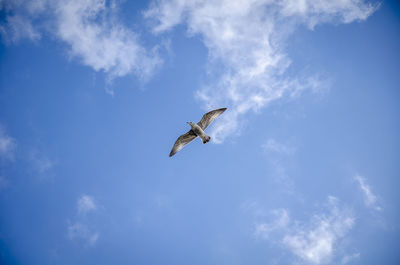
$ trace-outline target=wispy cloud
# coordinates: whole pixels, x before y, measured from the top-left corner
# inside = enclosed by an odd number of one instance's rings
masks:
[[[42,152],[36,149],[34,149],[28,154],[28,158],[34,172],[40,176],[41,177],[47,177],[52,168],[56,165],[56,162],[52,159],[51,159]]]
[[[84,64],[92,67],[96,70],[102,70],[111,74],[111,77],[117,77],[126,75],[130,73],[134,73],[140,78],[145,79],[149,77],[153,71],[161,62],[156,49],[148,51],[140,44],[137,34],[120,23],[118,21],[115,15],[116,9],[111,6],[106,6],[106,2],[102,0],[90,0],[86,1],[74,0],[68,0],[59,5],[56,10],[58,25],[58,36],[70,46],[71,55],[81,58]]]
[[[363,193],[364,197],[364,202],[366,206],[374,209],[378,211],[381,211],[382,209],[377,203],[377,196],[374,194],[373,193],[370,186],[366,183],[366,179],[363,177],[359,175],[355,175],[354,180],[358,183],[360,188]]]
[[[79,59],[83,64],[91,67],[97,71],[102,71],[108,74],[109,79],[134,73],[139,79],[144,80],[148,79],[162,62],[155,47],[147,50],[140,42],[138,35],[118,20],[118,1],[90,0],[83,1],[77,0],[65,0],[51,1],[47,0],[19,1],[6,1],[0,7],[0,11],[6,12],[6,22],[1,24],[0,29],[3,39],[17,41],[23,38],[38,40],[43,30],[67,44],[70,56]]]
[[[23,39],[27,38],[32,40],[36,40],[40,39],[40,35],[38,31],[34,29],[30,20],[20,15],[15,15],[11,16],[6,16],[4,24],[0,24],[0,33],[3,39],[8,43],[15,43]]]
[[[85,241],[89,246],[94,246],[97,241],[99,237],[99,233],[91,231],[86,224],[84,224],[77,222],[78,223],[69,224],[68,227],[68,238],[72,240],[76,240],[76,239]]]
[[[284,144],[279,142],[274,139],[271,138],[267,140],[267,142],[262,145],[262,147],[265,151],[270,152],[282,154],[287,155],[292,155],[296,152],[296,148],[287,144]]]
[[[35,28],[33,24],[37,18],[36,14],[43,12],[46,4],[49,0],[40,0],[26,1],[20,0],[16,1],[12,0],[2,0],[0,3],[0,11],[4,16],[4,20],[0,22],[0,32],[1,36],[6,43],[16,43],[23,39],[27,39],[35,41],[41,38],[41,35],[38,29]]]
[[[209,70],[211,79],[210,84],[197,91],[197,96],[207,109],[223,106],[229,106],[231,111],[227,113],[216,122],[211,133],[215,142],[221,142],[227,135],[240,131],[240,118],[250,111],[257,111],[272,102],[286,96],[298,95],[300,91],[307,89],[317,90],[322,82],[318,75],[299,77],[292,77],[286,72],[292,62],[284,50],[288,37],[299,24],[305,24],[311,28],[318,24],[327,22],[344,23],[363,20],[373,13],[376,7],[361,0],[345,0],[341,1],[319,0],[306,0],[302,1],[292,0],[283,0],[279,1],[261,0],[240,1],[224,0],[209,1],[205,0],[162,0],[154,1],[150,8],[144,13],[145,17],[154,20],[153,32],[157,34],[170,30],[181,22],[186,24],[190,35],[199,35],[208,49],[210,61]]]
[[[288,209],[280,209],[272,211],[274,218],[266,222],[260,222],[255,225],[255,236],[280,244],[282,248],[288,250],[302,261],[308,264],[326,264],[333,261],[344,262],[351,259],[351,255],[347,255],[339,252],[341,240],[346,237],[349,231],[354,225],[355,220],[351,212],[346,207],[341,206],[337,198],[329,196],[326,209],[313,215],[308,222],[304,222],[297,220],[291,220]]]
[[[342,258],[341,263],[343,265],[347,264],[353,261],[354,260],[359,259],[360,255],[360,253],[352,253],[354,254],[347,255]]]
[[[0,158],[8,160],[13,160],[16,148],[16,140],[7,134],[1,125],[0,126]]]
[[[97,210],[96,209],[97,207],[92,196],[86,195],[82,195],[78,200],[77,207],[78,205],[78,213],[83,214],[85,214],[91,211]]]
[[[1,166],[9,162],[13,162],[14,161],[15,153],[17,145],[17,141],[12,137],[7,134],[3,126],[0,123],[0,168],[1,170]],[[9,181],[7,177],[4,174],[3,176],[4,172],[4,171],[0,172],[0,190],[4,189],[9,185]]]
[[[349,213],[339,208],[337,204],[337,199],[333,197],[329,197],[330,210],[328,214],[323,213],[314,215],[310,223],[306,225],[296,227],[293,231],[283,237],[283,244],[291,250],[296,255],[303,260],[312,264],[324,264],[331,261],[333,257],[335,248],[339,240],[344,237],[349,230],[354,226],[354,217]]]
[[[260,222],[255,225],[255,234],[257,237],[261,237],[264,239],[268,239],[268,238],[272,232],[286,228],[290,221],[289,212],[285,209],[277,209],[271,211],[272,217],[272,221],[267,223],[265,222]]]
[[[78,198],[77,203],[77,216],[75,222],[68,221],[68,228],[67,226],[68,234],[68,238],[71,240],[75,240],[82,241],[86,244],[90,246],[94,246],[99,239],[100,233],[94,229],[92,224],[88,215],[90,213],[95,213],[99,206],[95,203],[95,199],[89,195],[83,195]]]
[[[312,29],[319,23],[333,21],[338,21],[341,23],[350,23],[354,21],[361,21],[366,19],[377,9],[379,5],[374,5],[370,3],[369,4],[362,0],[353,0],[331,1],[327,0],[323,1],[319,0],[307,0],[303,1],[293,0],[283,0],[279,1],[281,6],[280,12],[283,16],[290,17],[296,17],[306,24]]]

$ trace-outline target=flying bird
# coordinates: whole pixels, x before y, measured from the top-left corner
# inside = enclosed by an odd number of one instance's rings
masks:
[[[189,143],[197,137],[201,137],[203,144],[209,142],[211,137],[205,134],[204,130],[210,125],[212,121],[224,112],[227,108],[221,108],[219,109],[213,110],[203,115],[202,119],[196,124],[192,122],[187,122],[191,127],[191,129],[186,133],[180,136],[176,141],[169,155],[170,157],[174,155],[179,151],[187,144]]]

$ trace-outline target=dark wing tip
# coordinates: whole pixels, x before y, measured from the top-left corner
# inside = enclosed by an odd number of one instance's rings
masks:
[[[171,150],[170,155],[169,153],[169,157],[171,157],[177,153],[173,151],[175,150]]]
[[[224,111],[228,108],[218,108],[220,109],[216,109],[209,112],[216,111]]]

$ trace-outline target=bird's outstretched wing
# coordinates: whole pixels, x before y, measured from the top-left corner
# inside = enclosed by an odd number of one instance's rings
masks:
[[[204,130],[210,125],[212,121],[224,112],[227,108],[221,108],[209,112],[203,115],[202,119],[197,124]]]
[[[170,157],[172,156],[182,149],[185,145],[189,143],[197,137],[197,135],[191,130],[186,133],[180,136],[176,141],[169,155]]]

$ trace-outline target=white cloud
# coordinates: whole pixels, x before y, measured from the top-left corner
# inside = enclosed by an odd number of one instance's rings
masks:
[[[324,264],[330,262],[334,256],[334,252],[339,240],[344,237],[354,224],[354,217],[345,209],[339,208],[337,198],[329,196],[329,212],[314,215],[310,223],[306,225],[299,225],[295,229],[283,237],[283,244],[304,261],[314,264]]]
[[[140,43],[138,35],[120,22],[117,18],[118,1],[92,0],[59,0],[55,1],[43,0],[19,0],[17,1],[6,1],[0,7],[6,14],[6,23],[0,24],[0,32],[5,40],[17,41],[23,38],[38,40],[43,30],[67,44],[70,56],[78,58],[83,64],[91,67],[96,71],[102,71],[108,74],[109,80],[133,73],[142,80],[148,79],[162,62],[157,51],[157,47],[148,50]]]
[[[344,207],[339,205],[339,200],[329,195],[328,200],[327,208],[319,213],[314,214],[309,222],[302,222],[298,220],[290,220],[288,210],[284,209],[279,209],[275,211],[275,219],[271,221],[257,223],[255,227],[255,235],[273,242],[279,242],[283,248],[288,250],[296,256],[303,262],[307,264],[326,264],[334,261],[347,262],[353,257],[343,254],[342,252],[338,253],[338,249],[340,249],[341,241],[346,236],[354,224],[354,218],[350,211]]]
[[[5,133],[4,129],[0,126],[0,158],[11,160],[14,158],[14,155],[16,147],[16,140]]]
[[[376,210],[381,211],[382,209],[381,207],[377,205],[377,197],[371,190],[370,186],[366,183],[366,179],[363,177],[359,175],[357,175],[353,178],[358,182],[360,188],[363,193],[364,197],[364,202],[367,207],[370,207]]]
[[[38,15],[43,14],[47,7],[50,2],[49,0],[33,0],[29,1],[23,0],[2,0],[0,3],[0,11],[4,12],[5,16],[4,21],[0,22],[0,32],[3,39],[4,40],[9,43],[15,43],[23,39],[29,39],[35,41],[40,39],[41,37],[40,29],[36,28],[34,25],[35,21],[38,19]]]
[[[0,123],[0,168],[3,161],[4,162],[14,161],[15,152],[17,144],[17,141],[6,133],[2,125]],[[5,189],[9,184],[9,182],[5,175],[0,175],[0,190]],[[0,173],[4,174],[4,171]]]
[[[96,209],[97,207],[92,196],[86,195],[82,195],[78,200],[77,204],[78,206],[78,213],[83,214],[85,214],[91,211],[97,210]]]
[[[277,100],[286,95],[291,96],[295,95],[307,88],[317,90],[321,82],[316,76],[309,76],[302,78],[294,78],[287,75],[287,70],[291,63],[290,58],[285,54],[284,49],[288,37],[298,24],[304,23],[311,28],[320,23],[326,22],[343,23],[349,23],[356,20],[365,20],[376,8],[362,0],[344,0],[340,1],[322,0],[305,0],[301,1],[293,0],[274,1],[270,0],[250,0],[246,1],[236,0],[160,0],[154,2],[144,14],[146,17],[154,20],[153,32],[157,34],[171,29],[177,24],[186,23],[190,35],[199,35],[210,54],[210,77],[215,79],[211,84],[200,89],[196,95],[204,104],[207,109],[224,106],[228,106],[230,110],[216,122],[210,134],[216,142],[220,142],[230,133],[240,131],[241,117],[250,111],[258,111],[272,101]]]
[[[70,46],[70,51],[72,55],[81,58],[83,63],[95,69],[96,71],[101,70],[111,74],[111,77],[118,77],[126,75],[130,73],[135,73],[140,78],[145,79],[149,77],[153,71],[161,62],[156,50],[148,51],[139,43],[138,37],[135,33],[118,22],[116,18],[112,7],[107,7],[105,0],[89,0],[85,1],[75,0],[68,0],[60,2],[56,9],[58,25],[58,36]]]
[[[78,223],[69,224],[68,227],[68,238],[72,240],[74,240],[79,239],[84,241],[91,246],[95,245],[99,237],[99,233],[97,232],[93,232],[89,229],[87,225],[77,222]]]
[[[364,20],[376,10],[377,6],[375,5],[369,4],[362,0],[350,0],[332,1],[310,0],[283,0],[280,1],[281,7],[280,13],[284,16],[297,16],[311,28],[312,28],[317,24],[328,21],[336,21],[343,23],[349,23],[355,21],[360,21]]]
[[[263,237],[261,238],[267,239],[272,232],[285,228],[289,223],[290,219],[288,211],[285,209],[276,209],[271,212],[273,219],[272,221],[268,223],[262,222],[257,223],[255,227],[255,235],[258,237]]]
[[[75,222],[68,221],[68,228],[67,226],[68,234],[68,238],[71,240],[76,240],[84,242],[90,246],[94,246],[98,240],[100,233],[93,228],[93,222],[96,220],[92,218],[98,207],[93,197],[88,195],[83,195],[78,198],[77,203],[77,212],[78,214],[76,218]],[[89,213],[93,213],[90,217]]]
[[[16,43],[22,39],[27,38],[32,40],[36,40],[40,39],[40,33],[34,29],[30,20],[20,15],[15,15],[11,16],[6,16],[4,24],[0,24],[0,33],[3,39],[8,43]]]

